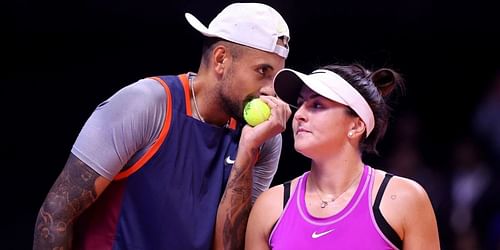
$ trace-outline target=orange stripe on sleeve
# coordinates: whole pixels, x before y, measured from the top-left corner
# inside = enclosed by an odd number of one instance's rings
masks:
[[[183,75],[179,75],[179,77],[182,83],[184,91],[185,97],[186,116],[187,115],[191,117],[192,117],[191,101],[190,86],[189,80],[187,74],[181,74]]]
[[[157,77],[150,78],[153,79],[161,83],[165,90],[167,97],[167,101],[166,105],[167,105],[166,113],[164,121],[164,126],[161,131],[159,136],[148,151],[135,163],[131,167],[115,176],[114,180],[120,180],[125,178],[129,176],[138,170],[156,153],[166,137],[169,131],[170,126],[172,117],[172,98],[170,90],[167,84],[161,79]]]

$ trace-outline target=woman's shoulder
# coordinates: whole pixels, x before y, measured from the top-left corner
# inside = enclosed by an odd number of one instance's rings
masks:
[[[416,181],[410,178],[394,175],[387,183],[386,189],[383,191],[379,209],[387,221],[398,234],[402,238],[404,238],[404,233],[410,224],[418,223],[419,218],[432,212],[432,206],[430,200],[426,191],[422,185]],[[378,194],[382,181],[387,173],[381,170],[377,170],[375,180],[373,198]]]
[[[394,175],[391,179],[387,186],[387,192],[392,195],[390,197],[400,202],[410,204],[421,201],[423,199],[428,199],[427,193],[424,187],[420,183],[413,179],[396,175]]]
[[[425,189],[420,183],[413,179],[396,175],[391,178],[383,195],[380,205],[381,212],[388,222],[408,246],[413,245],[423,246],[421,244],[427,244],[433,248],[439,244],[437,229],[437,224],[431,201]],[[376,179],[383,179],[386,173],[382,171],[378,171]],[[428,246],[426,249],[430,249]]]

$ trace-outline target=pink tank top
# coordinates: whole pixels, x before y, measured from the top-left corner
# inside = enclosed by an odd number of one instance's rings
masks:
[[[286,205],[282,214],[270,235],[269,242],[271,249],[373,249],[398,249],[385,236],[377,225],[373,213],[371,203],[371,196],[374,179],[374,169],[365,165],[361,180],[354,195],[345,208],[338,213],[330,217],[324,218],[318,218],[311,215],[307,210],[305,200],[305,190],[309,172],[304,173],[299,179],[296,187],[290,200]]]

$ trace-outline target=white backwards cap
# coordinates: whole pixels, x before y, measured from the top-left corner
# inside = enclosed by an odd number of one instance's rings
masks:
[[[362,120],[365,124],[367,129],[366,138],[370,134],[374,127],[375,123],[374,116],[372,110],[367,102],[359,92],[350,84],[339,75],[329,70],[320,69],[314,71],[308,75],[301,73],[291,69],[281,69],[274,78],[274,87],[278,97],[287,103],[292,105],[296,105],[303,84],[304,84],[316,93],[326,98],[350,107]]]
[[[289,53],[288,42],[290,38],[288,26],[282,16],[274,9],[267,5],[259,3],[233,3],[222,10],[210,23],[208,28],[204,25],[195,17],[189,13],[185,13],[185,17],[189,23],[193,27],[204,35],[210,37],[218,37],[226,40],[232,42],[268,52],[275,53],[286,59]],[[284,40],[285,46],[277,45],[278,38],[284,36]]]

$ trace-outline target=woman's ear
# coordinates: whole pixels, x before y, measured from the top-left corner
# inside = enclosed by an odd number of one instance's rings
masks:
[[[356,137],[358,136],[362,136],[366,130],[366,126],[364,122],[358,117],[356,117],[356,118],[353,122],[349,131],[348,132],[347,136],[350,138]]]

